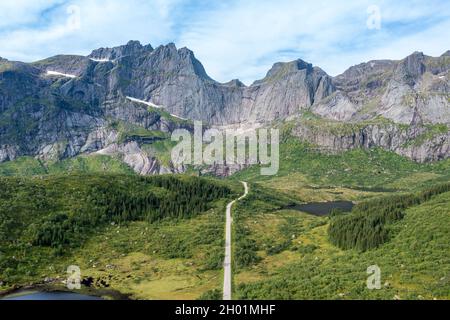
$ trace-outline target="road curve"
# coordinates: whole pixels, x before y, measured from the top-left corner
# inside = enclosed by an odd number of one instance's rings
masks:
[[[226,231],[225,248],[224,271],[224,275],[223,296],[223,300],[231,300],[231,278],[232,280],[231,273],[231,223],[232,225],[231,209],[234,203],[242,199],[247,196],[248,192],[248,187],[247,182],[241,182],[244,186],[244,194],[239,198],[227,204],[226,211]]]

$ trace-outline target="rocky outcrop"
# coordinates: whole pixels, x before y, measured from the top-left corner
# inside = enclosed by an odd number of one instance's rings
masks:
[[[111,144],[105,148],[96,152],[98,154],[113,156],[117,156],[121,158],[123,162],[130,166],[136,173],[143,175],[149,175],[171,173],[182,173],[186,170],[183,165],[176,167],[171,164],[169,167],[164,167],[156,157],[142,150],[137,142],[133,141],[134,142],[128,142],[124,144],[119,144],[115,143]]]
[[[371,119],[381,116],[396,122],[409,125],[426,124],[450,123],[450,96],[449,92],[450,78],[449,74],[450,66],[450,59],[445,55],[436,58],[427,56],[420,52],[416,52],[401,61],[391,61],[387,60],[373,61],[352,67],[342,74],[333,79],[333,83],[337,89],[336,93],[330,97],[318,102],[312,107],[312,111],[323,117],[334,120],[357,121]]]
[[[301,124],[295,130],[297,136],[318,144],[341,150],[359,146],[380,146],[419,161],[435,160],[449,157],[448,133],[434,134],[417,140],[416,132],[438,124],[450,125],[449,87],[450,83],[450,59],[448,52],[435,58],[417,52],[401,61],[379,60],[361,64],[350,68],[341,75],[333,78],[320,69],[302,60],[274,64],[265,77],[247,87],[237,79],[226,83],[219,83],[210,78],[201,64],[188,48],[177,49],[174,43],[154,48],[150,45],[143,46],[136,40],[122,46],[96,49],[88,56],[60,55],[30,64],[0,59],[0,162],[11,160],[23,155],[37,156],[44,160],[72,157],[82,153],[91,153],[112,148],[139,173],[176,172],[183,169],[161,166],[155,156],[142,151],[142,144],[153,142],[145,139],[121,141],[119,133],[113,127],[118,124],[137,127],[152,131],[170,132],[177,128],[191,128],[190,120],[201,120],[206,125],[223,126],[233,124],[245,124],[250,127],[295,118],[306,111],[328,120],[363,124],[379,118],[389,119],[395,126],[389,127],[366,126],[350,136],[329,135],[325,130],[314,134],[308,127]],[[400,133],[401,124],[413,128]],[[221,168],[210,169],[219,172]]]
[[[222,164],[220,165],[213,165],[201,168],[200,170],[200,174],[203,175],[212,175],[218,177],[227,177],[232,175],[244,169],[249,167],[249,165],[243,164],[232,164],[234,165],[226,164]]]
[[[0,162],[10,161],[14,160],[17,156],[18,152],[17,153],[16,147],[7,145],[4,145],[0,146]]]
[[[153,49],[151,45],[142,46],[139,41],[130,41],[125,45],[121,46],[112,48],[100,48],[93,51],[88,57],[92,59],[97,60],[100,62],[112,61],[122,57],[134,55],[138,55],[144,52],[151,52]]]
[[[243,98],[239,122],[267,122],[275,120],[284,119],[312,106],[317,101],[319,101],[328,96],[335,90],[332,84],[332,79],[323,70],[301,60],[297,60],[289,63],[278,63],[273,66],[264,79],[257,81],[247,88],[243,88]]]
[[[357,148],[364,148],[379,147],[391,151],[419,162],[442,160],[449,157],[450,152],[450,132],[439,132],[432,134],[426,129],[422,127],[410,127],[406,128],[395,124],[379,124],[359,125],[343,127],[339,126],[315,126],[307,123],[303,123],[292,130],[292,134],[302,140],[313,144],[319,146],[321,151],[336,153]]]

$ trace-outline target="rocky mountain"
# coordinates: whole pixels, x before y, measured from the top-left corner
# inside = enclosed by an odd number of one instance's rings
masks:
[[[235,125],[258,126],[289,121],[295,122],[292,135],[334,151],[339,151],[357,147],[379,146],[419,161],[437,160],[450,157],[450,74],[450,57],[448,52],[439,57],[430,57],[417,52],[400,61],[378,60],[351,67],[341,75],[334,77],[302,60],[274,64],[264,78],[247,87],[238,80],[220,83],[210,78],[202,65],[188,48],[177,49],[173,43],[155,48],[150,45],[143,46],[136,41],[114,48],[102,48],[95,50],[88,56],[61,55],[32,63],[17,62],[0,59],[0,162],[11,160],[24,155],[35,156],[46,162],[71,157],[84,153],[101,153],[119,157],[141,174],[183,171],[168,163],[163,165],[156,154],[144,146],[163,138],[159,135],[179,128],[191,128],[191,120],[200,120],[209,125]]]
[[[433,124],[450,122],[449,93],[449,69],[450,59],[446,55],[436,58],[426,56],[422,53],[416,52],[401,61],[373,61],[352,67],[332,80],[337,89],[335,93],[328,99],[317,104],[313,109],[318,114],[334,120],[361,120],[382,116],[397,123],[408,124]]]
[[[450,78],[450,59],[447,53],[437,58],[426,56],[422,53],[416,52],[400,61],[379,60],[361,64],[350,68],[342,74],[333,79],[333,84],[336,89],[331,95],[312,106],[311,111],[325,119],[349,123],[357,130],[329,136],[322,129],[322,135],[312,137],[306,126],[296,129],[297,134],[307,140],[315,142],[322,146],[337,150],[361,147],[379,146],[418,161],[427,161],[448,158],[450,151],[450,94],[449,90]]]

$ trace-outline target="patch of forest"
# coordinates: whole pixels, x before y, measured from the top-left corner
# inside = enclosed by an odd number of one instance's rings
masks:
[[[407,208],[419,205],[430,200],[433,196],[450,191],[450,183],[445,183],[431,187],[419,192],[408,194],[387,196],[369,200],[357,204],[349,214],[333,214],[328,231],[330,241],[335,245],[343,249],[356,249],[361,251],[365,251],[376,247],[388,241],[390,237],[390,228],[392,224],[404,217]]]
[[[218,199],[230,197],[233,193],[225,184],[195,177],[169,175],[146,177],[126,175],[90,175],[82,174],[78,175],[20,178],[0,177],[0,249],[21,246],[45,246],[58,248],[79,246],[91,233],[109,223],[113,224],[126,223],[132,221],[145,221],[154,222],[166,219],[184,219],[193,217],[210,208],[212,202]]]

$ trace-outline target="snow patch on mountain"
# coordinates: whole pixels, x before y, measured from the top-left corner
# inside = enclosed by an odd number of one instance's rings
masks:
[[[171,116],[182,120],[188,120],[188,119],[178,116],[174,114],[170,114]]]
[[[76,78],[77,76],[75,75],[67,74],[55,71],[53,71],[47,70],[46,74],[49,76],[60,76],[70,78]]]
[[[91,61],[102,63],[108,62],[112,62],[113,61],[105,58],[98,59],[96,58],[90,58]]]
[[[160,109],[164,108],[162,107],[157,105],[151,102],[149,102],[139,99],[127,96],[126,98],[131,101],[134,102],[144,104],[148,106]]]

